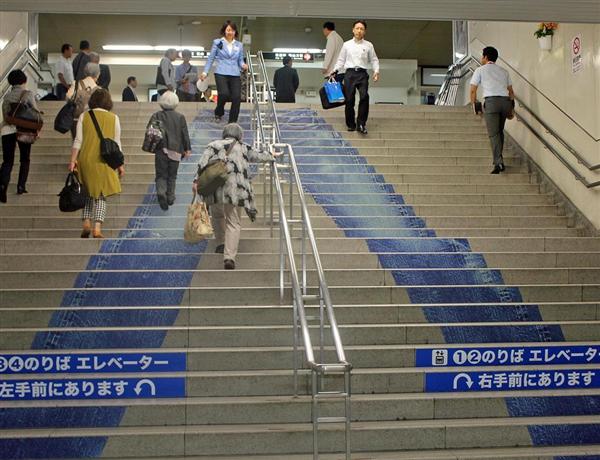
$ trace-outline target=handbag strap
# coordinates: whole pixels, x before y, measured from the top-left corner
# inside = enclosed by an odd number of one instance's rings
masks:
[[[19,108],[24,102],[24,98],[28,95],[29,91],[25,90],[21,93],[21,94],[18,102],[14,109],[12,115],[10,116],[14,117],[17,112]]]
[[[97,133],[101,141],[104,141],[104,137],[95,115],[93,109],[92,109],[88,111],[89,114],[95,127]]]

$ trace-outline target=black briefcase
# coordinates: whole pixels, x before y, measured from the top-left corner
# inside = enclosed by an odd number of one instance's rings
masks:
[[[324,87],[321,87],[319,91],[319,95],[321,100],[321,102],[323,109],[330,109],[342,106],[346,105],[345,104],[345,102],[337,102],[333,103],[329,102],[326,92]]]

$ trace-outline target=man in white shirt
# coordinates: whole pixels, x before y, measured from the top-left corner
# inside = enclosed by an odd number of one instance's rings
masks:
[[[357,20],[353,25],[353,32],[354,38],[344,43],[332,75],[345,69],[344,90],[346,100],[345,113],[346,123],[349,131],[357,130],[361,133],[367,135],[366,125],[369,111],[369,103],[368,86],[369,76],[366,68],[371,63],[373,70],[373,81],[377,82],[379,78],[379,61],[372,44],[364,39],[367,27],[365,20]],[[359,100],[358,115],[355,121],[355,94],[357,89],[359,93]]]
[[[492,47],[485,47],[483,51],[483,55],[481,60],[482,66],[476,69],[471,80],[470,99],[474,107],[477,100],[477,91],[479,86],[483,87],[484,107],[484,116],[492,148],[494,168],[491,173],[498,174],[505,170],[502,154],[504,143],[504,128],[506,119],[511,118],[514,107],[514,93],[510,76],[506,70],[495,64],[498,57],[498,51]]]
[[[335,64],[336,64],[344,42],[342,38],[335,30],[335,24],[329,21],[324,23],[323,28],[323,33],[327,40],[326,50],[324,60],[322,71],[323,75],[329,75],[333,72]],[[338,81],[343,81],[344,74],[340,72],[337,76]]]
[[[64,100],[67,92],[74,80],[74,73],[71,59],[73,52],[73,48],[70,44],[64,43],[61,48],[61,56],[59,57],[55,67],[55,71],[58,80],[55,89],[55,94],[59,100]]]

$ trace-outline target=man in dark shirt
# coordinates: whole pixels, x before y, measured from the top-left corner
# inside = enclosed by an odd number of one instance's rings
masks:
[[[138,102],[137,96],[135,92],[135,88],[137,87],[137,80],[135,76],[130,76],[127,80],[128,86],[123,89],[122,96],[122,102]]]
[[[295,94],[299,84],[299,79],[297,71],[292,68],[292,58],[286,55],[283,59],[283,67],[275,71],[273,84],[276,91],[276,102],[283,103],[295,103]]]
[[[84,69],[86,64],[90,62],[90,55],[91,51],[89,42],[86,40],[82,40],[80,43],[80,51],[75,58],[72,63],[73,67],[73,71],[75,80],[79,81],[85,78]]]

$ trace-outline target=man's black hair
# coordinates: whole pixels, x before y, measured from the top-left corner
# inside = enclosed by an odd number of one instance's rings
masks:
[[[335,23],[330,21],[328,21],[323,24],[323,28],[328,30],[330,31],[334,31],[335,29]]]
[[[487,58],[488,60],[492,62],[496,62],[498,58],[498,51],[494,47],[488,46],[483,49],[483,56]]]

